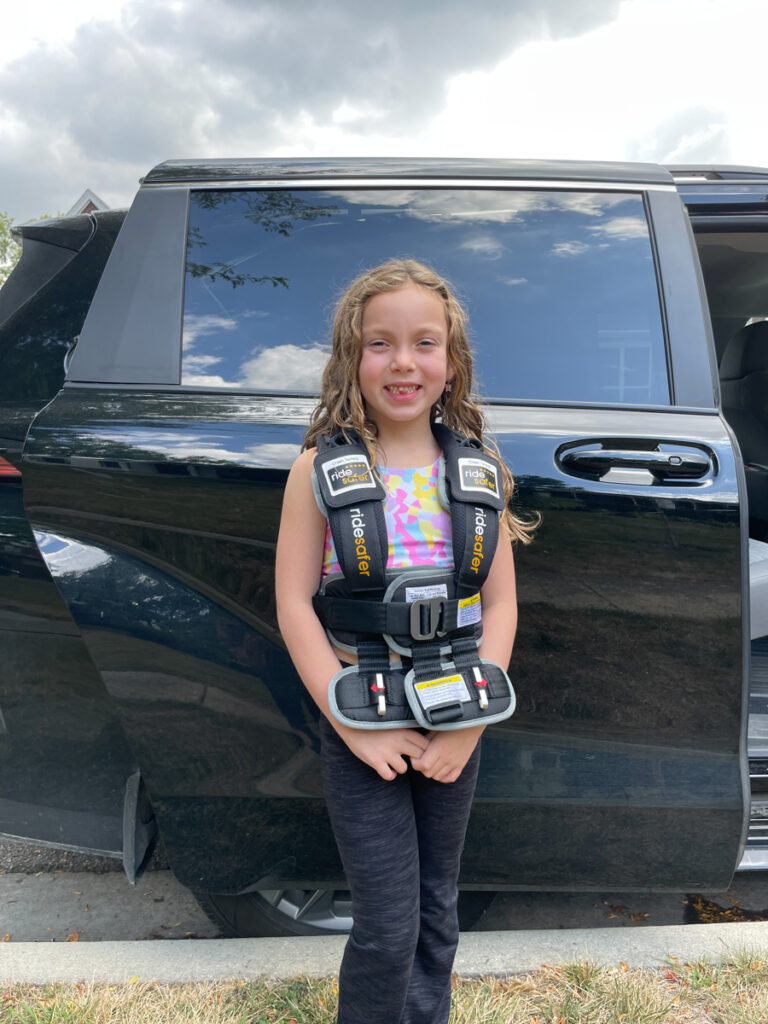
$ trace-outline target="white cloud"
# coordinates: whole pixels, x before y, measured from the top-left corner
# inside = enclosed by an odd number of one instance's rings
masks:
[[[489,234],[479,234],[471,237],[461,244],[460,248],[468,251],[477,256],[492,260],[500,259],[503,254],[504,247],[500,240]]]
[[[636,238],[646,238],[648,234],[647,222],[641,217],[617,217],[600,224],[591,225],[589,229],[592,234],[602,234],[620,240],[624,240]]]
[[[185,360],[185,365],[182,382],[185,386],[196,387],[225,388],[238,388],[237,382],[226,380],[220,376],[216,375],[192,372],[188,372]]]
[[[217,364],[221,362],[221,357],[210,355],[203,355],[185,354],[184,361],[185,367],[197,370],[201,370]]]
[[[227,157],[237,154],[285,156],[446,156],[768,164],[768,140],[762,131],[764,83],[759,43],[768,33],[768,4],[759,0],[595,0],[576,4],[568,0],[491,0],[468,13],[460,0],[444,0],[439,15],[403,0],[370,10],[363,23],[356,0],[331,0],[320,7],[306,0],[283,4],[237,0],[32,0],[4,11],[0,93],[0,205],[17,219],[65,209],[88,186],[114,206],[130,202],[140,175],[166,157]],[[497,214],[510,220],[524,212],[511,205]]]
[[[577,256],[589,250],[589,245],[579,241],[565,241],[556,243],[550,251],[550,255],[561,257],[566,257]]]
[[[188,313],[184,317],[183,346],[186,354],[193,348],[198,338],[224,331],[234,330],[237,325],[237,320],[231,317],[220,316],[211,314],[199,315]],[[199,360],[210,360],[215,357],[197,356],[197,366],[210,365],[210,362],[202,364]],[[185,354],[185,363],[190,357]]]
[[[264,350],[241,366],[241,385],[249,387],[270,390],[284,390],[314,392],[319,392],[321,376],[329,355],[328,347],[317,345],[306,349],[291,343]]]

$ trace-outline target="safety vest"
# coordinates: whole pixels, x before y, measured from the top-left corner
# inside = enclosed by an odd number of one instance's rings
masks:
[[[342,574],[326,577],[312,604],[336,648],[356,653],[359,663],[340,670],[329,683],[329,707],[336,718],[350,726],[363,729],[420,726],[429,729],[456,729],[498,721],[514,713],[515,695],[504,668],[479,656],[478,645],[482,635],[481,588],[490,570],[499,536],[499,516],[505,505],[500,463],[475,440],[458,435],[439,423],[431,428],[443,452],[438,479],[438,499],[451,514],[454,569],[423,567],[387,570],[388,539],[384,514],[385,488],[372,470],[366,448],[354,431],[318,438],[312,483],[318,505],[328,520]],[[400,662],[390,661],[391,650],[400,656]]]

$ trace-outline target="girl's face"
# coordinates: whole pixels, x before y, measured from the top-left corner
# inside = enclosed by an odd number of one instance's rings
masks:
[[[414,285],[373,296],[364,306],[362,318],[362,353],[358,373],[359,386],[366,403],[367,413],[380,429],[390,424],[409,423],[422,418],[428,426],[431,408],[440,397],[447,381],[454,375],[447,352],[448,328],[443,303],[433,292]]]

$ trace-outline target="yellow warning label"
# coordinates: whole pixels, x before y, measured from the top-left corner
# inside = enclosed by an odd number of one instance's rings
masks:
[[[479,591],[477,594],[460,600],[458,604],[457,625],[461,627],[479,622],[482,614],[481,599]]]
[[[420,702],[425,709],[452,701],[458,701],[465,702],[471,699],[465,682],[462,676],[457,674],[424,681],[415,684],[415,689],[418,694]]]
[[[420,691],[426,689],[446,684],[454,684],[459,683],[463,684],[463,677],[459,674],[448,676],[422,682],[416,684],[416,689]]]

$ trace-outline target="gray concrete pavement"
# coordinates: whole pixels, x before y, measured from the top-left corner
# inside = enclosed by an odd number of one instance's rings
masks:
[[[7,935],[10,942],[98,942],[178,939],[187,938],[210,939],[220,935],[190,894],[166,868],[145,873],[135,886],[130,885],[122,872],[74,872],[56,868],[31,874],[13,873],[0,874],[0,940]],[[684,923],[685,907],[683,894],[603,893],[499,893],[476,926],[479,931],[508,931],[596,929],[639,929]],[[711,895],[712,905],[726,914],[738,905],[757,917],[760,907],[768,905],[768,881],[754,876],[745,876],[727,893]]]
[[[132,887],[122,873],[106,873],[66,872],[61,870],[33,875],[9,874],[0,876],[0,939],[8,936],[7,942],[41,942],[45,943],[155,940],[185,938],[216,938],[221,933],[208,919],[189,892],[179,884],[168,869],[147,873]]]
[[[135,887],[128,883],[118,863],[57,850],[0,843],[0,941],[0,982],[24,981],[37,983],[78,980],[126,981],[135,977],[163,982],[256,976],[333,975],[338,969],[344,937],[224,940],[190,895],[171,875],[161,854]],[[663,963],[670,954],[689,961],[703,955],[715,959],[742,948],[768,954],[768,922],[683,924],[686,908],[684,894],[603,893],[599,894],[499,893],[473,932],[462,935],[456,969],[463,975],[519,973],[537,969],[542,963],[555,964],[590,958],[600,963],[650,966]],[[725,921],[729,914],[768,919],[768,878],[764,874],[739,874],[728,892],[707,895],[706,910],[714,921]]]
[[[340,936],[315,938],[211,940],[206,942],[119,942],[44,944],[40,943],[7,943],[0,945],[0,983],[98,982],[121,983],[138,980],[164,983],[259,977],[331,976],[337,973],[345,938]],[[632,967],[659,967],[672,955],[684,962],[706,957],[714,961],[743,949],[764,955],[768,947],[768,922],[744,924],[652,927],[633,930],[587,929],[470,933],[461,936],[455,968],[460,976],[505,975],[534,971],[543,964],[554,965],[589,959],[599,964],[613,965],[623,962]]]

